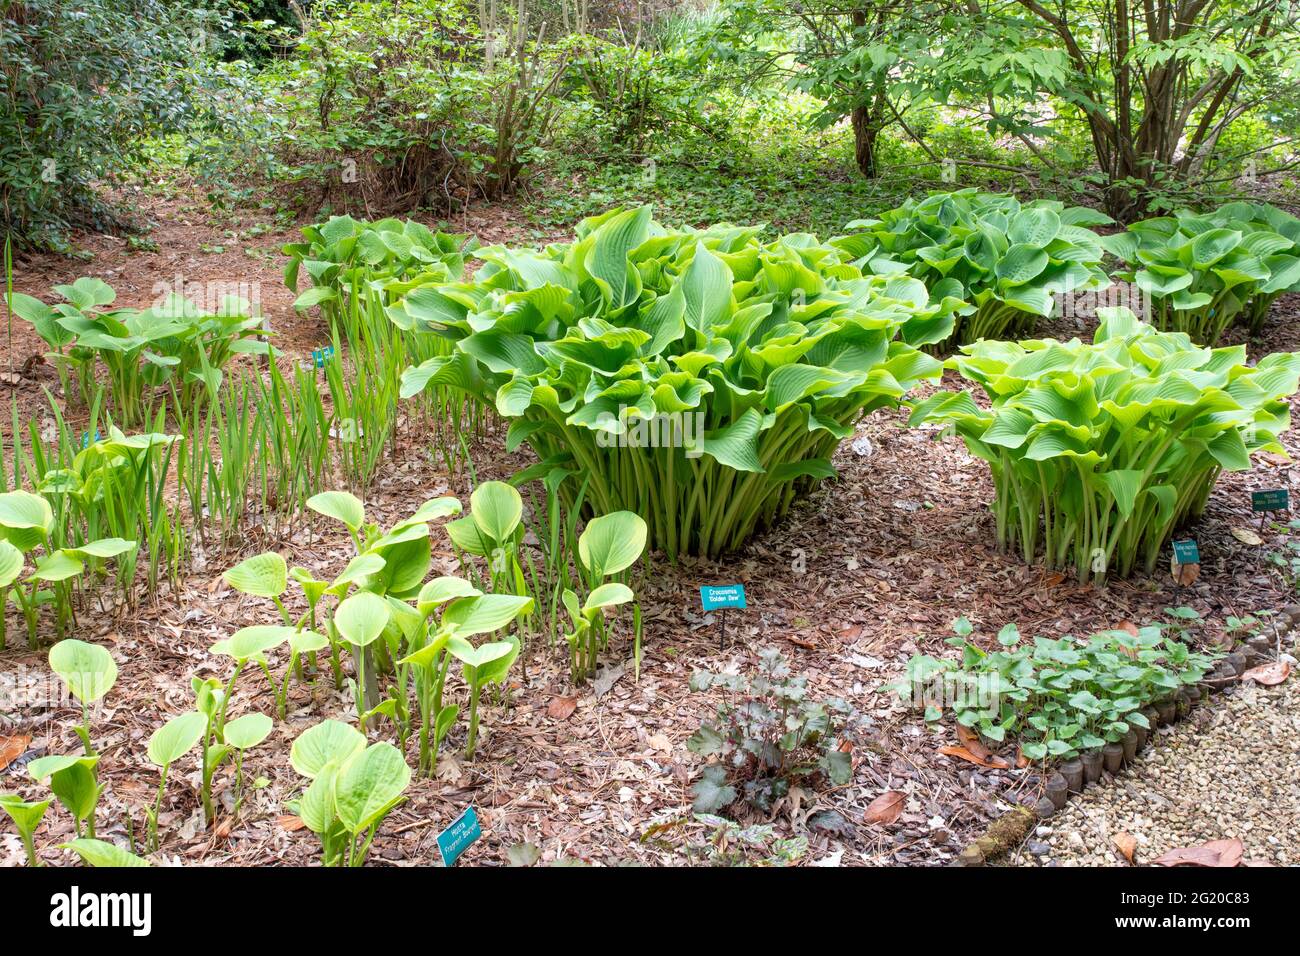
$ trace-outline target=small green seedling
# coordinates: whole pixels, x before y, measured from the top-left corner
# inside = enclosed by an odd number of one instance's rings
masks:
[[[95,811],[104,787],[98,782],[96,772],[99,756],[59,755],[39,758],[28,764],[28,770],[34,780],[47,784],[61,805],[73,816],[77,836],[95,837]]]
[[[42,865],[36,854],[34,844],[34,834],[52,801],[26,802],[16,794],[0,794],[0,806],[13,821],[23,842],[29,866],[37,867]]]
[[[271,732],[273,725],[272,719],[264,714],[253,712],[230,721],[225,727],[225,743],[235,749],[235,814],[238,814],[243,799],[243,779],[242,772],[244,751],[262,743]]]
[[[189,711],[172,718],[152,735],[148,744],[147,753],[149,760],[160,769],[160,780],[155,800],[152,806],[147,812],[147,828],[146,844],[150,851],[158,849],[158,833],[157,824],[170,767],[174,762],[189,753],[203,738],[208,726],[208,717],[199,711]]]
[[[76,729],[88,756],[95,754],[90,738],[89,705],[103,697],[114,685],[117,675],[117,667],[108,651],[101,647],[76,640],[64,640],[55,645],[49,653],[49,663],[51,668],[81,705],[82,713],[82,724]]]
[[[151,866],[146,860],[114,844],[92,838],[80,838],[58,846],[62,849],[70,849],[77,853],[86,864],[98,868],[134,868]]]

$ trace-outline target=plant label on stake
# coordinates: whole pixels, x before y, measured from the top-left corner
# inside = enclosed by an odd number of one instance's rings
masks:
[[[1251,492],[1251,503],[1252,511],[1261,513],[1260,527],[1262,530],[1269,512],[1289,510],[1289,495],[1286,488]]]
[[[466,808],[448,827],[437,836],[436,842],[445,866],[450,867],[454,865],[458,857],[481,836],[481,828],[475,811],[472,806]]]
[[[103,439],[100,432],[97,428],[92,436],[89,431],[83,433],[82,438],[81,446],[83,450],[88,448],[90,444],[99,442]]]
[[[315,369],[323,369],[326,362],[334,356],[334,348],[331,344],[319,349],[314,349],[312,352],[313,364]]]
[[[727,609],[734,608],[743,609],[747,608],[744,586],[740,584],[719,586],[704,586],[700,588],[702,607],[705,612],[720,610],[720,648],[725,647],[725,622]]]
[[[1171,572],[1175,582],[1179,587],[1193,584],[1199,575],[1200,565],[1200,558],[1198,546],[1193,538],[1173,541],[1173,556],[1171,562]]]

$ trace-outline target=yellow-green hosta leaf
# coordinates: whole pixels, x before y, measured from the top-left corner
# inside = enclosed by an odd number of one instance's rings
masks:
[[[519,617],[532,611],[534,604],[532,597],[501,594],[484,594],[479,596],[457,598],[448,606],[441,619],[443,628],[449,629],[462,638],[497,631],[507,626]]]
[[[54,517],[50,505],[43,497],[24,491],[18,490],[0,494],[0,526],[9,529],[22,530],[29,529],[47,535],[53,531]]]
[[[307,506],[318,513],[339,521],[355,532],[365,524],[365,513],[363,503],[349,492],[330,491],[318,494],[308,499]]]
[[[361,833],[382,818],[399,800],[409,784],[411,774],[403,756],[394,746],[385,742],[379,742],[352,756],[343,763],[334,778],[334,800],[337,816],[351,834]]]
[[[62,849],[71,849],[88,865],[98,868],[131,868],[150,867],[148,861],[116,845],[102,840],[89,838],[80,838],[58,845]]]
[[[388,625],[392,614],[391,609],[384,598],[371,592],[362,591],[352,595],[340,603],[334,614],[334,624],[342,638],[355,646],[364,647],[378,639]]]
[[[229,656],[237,660],[249,660],[260,659],[270,650],[289,640],[296,632],[295,628],[281,625],[254,625],[237,631],[227,639],[216,642],[211,649],[212,653]]]
[[[192,750],[203,736],[208,724],[207,716],[196,711],[190,711],[173,717],[151,735],[147,749],[147,756],[151,762],[160,767],[168,766]]]
[[[103,697],[114,686],[117,675],[117,667],[108,651],[102,647],[73,639],[68,639],[55,644],[49,653],[49,663],[52,671],[62,680],[74,697],[84,703],[91,703]]]
[[[509,542],[522,520],[522,497],[514,487],[499,481],[488,481],[478,485],[471,495],[471,514],[482,535],[499,545]]]
[[[334,720],[326,720],[309,728],[297,737],[291,747],[290,763],[300,775],[315,779],[327,766],[340,764],[366,746],[366,740],[363,734],[351,725]]]
[[[273,727],[272,719],[265,714],[253,712],[241,716],[226,723],[223,729],[223,736],[227,744],[239,750],[246,750],[263,742],[270,733]]]
[[[579,557],[584,567],[600,578],[611,576],[627,569],[643,555],[647,541],[648,529],[645,521],[637,514],[627,511],[620,511],[590,519],[578,540]]]
[[[588,614],[601,609],[631,602],[636,598],[630,588],[623,584],[615,582],[609,582],[599,586],[589,594],[583,606],[583,612]]]
[[[277,597],[283,593],[288,583],[288,567],[283,557],[276,552],[267,552],[249,558],[223,573],[222,577],[232,588],[246,594],[268,598]]]
[[[8,541],[0,539],[0,589],[8,588],[21,574],[24,566],[24,558],[22,553]],[[3,608],[4,601],[0,598],[0,608]]]

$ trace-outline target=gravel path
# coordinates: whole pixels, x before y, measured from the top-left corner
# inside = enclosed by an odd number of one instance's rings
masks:
[[[1006,862],[1027,865],[1125,865],[1112,839],[1124,832],[1136,839],[1135,863],[1142,866],[1174,848],[1194,846],[1212,840],[1236,838],[1244,845],[1244,863],[1300,865],[1300,835],[1295,824],[1300,818],[1300,680],[1295,673],[1280,686],[1269,688],[1249,682],[1216,697],[1178,725],[1160,730],[1156,746],[1148,748],[1138,762],[1109,784],[1091,787],[1046,821]]]

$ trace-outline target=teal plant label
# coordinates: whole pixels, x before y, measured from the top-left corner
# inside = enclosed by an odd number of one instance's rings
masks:
[[[1258,512],[1289,510],[1289,495],[1286,489],[1269,490],[1252,492],[1251,499],[1252,510]]]
[[[315,368],[320,369],[324,368],[326,362],[334,356],[334,347],[331,345],[319,349],[315,349],[311,352]]]
[[[449,826],[437,836],[436,841],[445,866],[453,866],[459,856],[481,836],[481,830],[475,810],[468,806]]]
[[[718,586],[704,586],[700,588],[703,610],[708,611],[729,608],[747,608],[744,585],[739,584]]]
[[[1199,550],[1195,539],[1186,539],[1173,541],[1174,559],[1179,565],[1200,564]]]
[[[92,435],[89,431],[82,433],[81,449],[87,449],[91,444],[100,442],[103,439],[100,432],[97,428]]]

